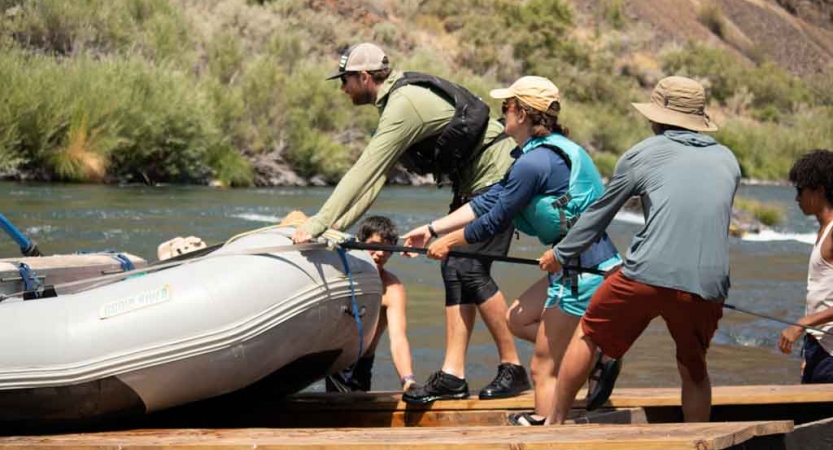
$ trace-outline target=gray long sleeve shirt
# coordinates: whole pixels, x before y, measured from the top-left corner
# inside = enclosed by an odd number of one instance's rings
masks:
[[[641,196],[646,225],[634,238],[625,260],[622,274],[631,279],[647,284],[690,292],[709,300],[720,301],[726,298],[729,289],[728,234],[733,200],[741,175],[738,163],[731,151],[708,136],[694,132],[673,130],[644,140],[625,153],[618,161],[614,175],[602,197],[585,211],[566,236],[554,249],[557,259],[563,264],[578,255],[601,235],[630,196]]]

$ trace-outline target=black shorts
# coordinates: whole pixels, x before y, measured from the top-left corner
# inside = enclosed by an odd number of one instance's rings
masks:
[[[805,333],[803,351],[805,363],[802,373],[802,384],[827,383],[833,383],[833,355],[830,355],[818,342],[813,336]]]
[[[468,258],[450,257],[442,265],[442,273],[446,294],[446,306],[452,306],[464,304],[472,304],[479,305],[495,295],[500,290],[491,276],[492,260],[481,260]],[[496,254],[505,256],[508,252],[514,232],[514,227],[510,227],[486,241],[457,248],[455,250],[471,252]]]

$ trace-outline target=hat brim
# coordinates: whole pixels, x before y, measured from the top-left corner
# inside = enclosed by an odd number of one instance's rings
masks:
[[[490,91],[490,97],[497,99],[504,99],[511,98],[515,96],[514,92],[508,88],[502,89],[495,89]]]
[[[336,79],[341,77],[348,72],[344,71],[339,71],[337,72],[332,74],[326,78],[324,79],[327,80],[331,80]]]
[[[706,116],[687,114],[661,107],[653,103],[632,103],[633,107],[650,121],[662,124],[675,126],[694,131],[713,132],[718,130],[718,126]]]

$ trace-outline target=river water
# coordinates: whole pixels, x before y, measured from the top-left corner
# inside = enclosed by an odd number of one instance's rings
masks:
[[[210,243],[220,242],[237,233],[273,224],[295,208],[312,215],[325,200],[332,188],[283,188],[226,190],[203,187],[102,186],[0,183],[0,211],[48,254],[81,251],[115,250],[133,253],[154,261],[158,244],[173,237],[195,235]],[[786,213],[785,222],[764,234],[743,239],[733,238],[730,243],[732,288],[728,302],[747,309],[792,321],[803,315],[807,264],[816,224],[797,210],[793,188],[773,186],[743,186],[738,195],[781,205]],[[800,355],[783,355],[775,348],[782,324],[726,310],[708,356],[710,372],[714,385],[763,384],[788,384],[799,382]],[[410,259],[393,257],[388,267],[404,281],[409,297],[408,330],[417,378],[423,380],[442,365],[445,338],[443,289],[438,263],[424,258]],[[674,357],[674,346],[661,319],[655,320],[626,356],[618,387],[677,386],[679,382]],[[433,187],[387,187],[369,213],[387,215],[394,220],[402,232],[444,214],[450,193]],[[498,362],[496,350],[484,325],[478,320],[468,353],[467,374],[471,390],[476,391],[494,376]],[[508,299],[542,276],[537,268],[496,263],[495,277]],[[387,340],[383,340],[378,348],[373,389],[397,389],[399,384],[390,359]],[[623,212],[608,229],[619,250],[625,253],[633,235],[641,228],[641,217]],[[510,255],[536,259],[544,249],[536,240],[524,236],[513,243]],[[19,256],[18,246],[0,236],[0,257]],[[517,340],[525,365],[531,356],[532,344]]]

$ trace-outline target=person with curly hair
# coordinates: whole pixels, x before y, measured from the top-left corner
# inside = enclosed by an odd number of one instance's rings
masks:
[[[819,149],[802,156],[790,170],[789,179],[797,190],[796,201],[803,214],[815,216],[819,225],[816,242],[811,252],[808,269],[806,304],[806,315],[797,321],[797,325],[789,326],[781,332],[778,345],[780,350],[786,354],[791,353],[795,341],[804,333],[804,360],[801,378],[803,384],[833,382],[833,340],[831,336],[816,330],[806,329],[806,335],[804,327],[813,327],[828,331],[833,330],[833,237],[830,232],[833,227],[833,151]]]

